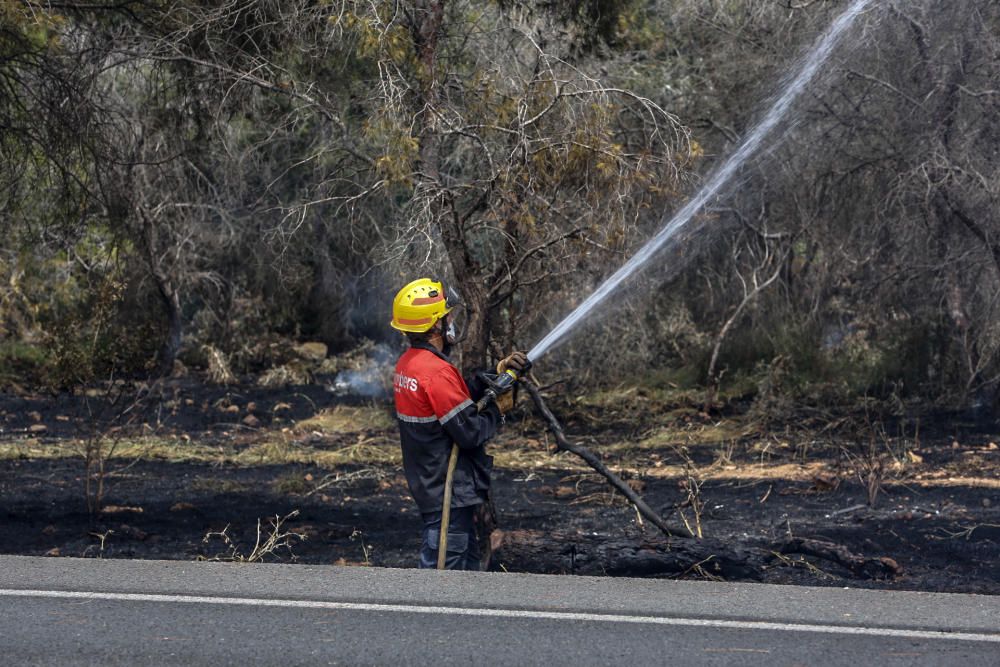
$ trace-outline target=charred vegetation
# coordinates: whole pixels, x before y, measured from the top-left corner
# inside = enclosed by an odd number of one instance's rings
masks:
[[[304,561],[407,565],[416,533],[397,474],[391,415],[380,401],[380,371],[400,349],[386,325],[392,292],[417,274],[443,278],[463,295],[461,365],[488,367],[500,351],[537,341],[640,247],[749,133],[795,61],[837,16],[845,3],[606,3],[332,2],[222,1],[205,3],[0,3],[0,410],[5,548],[12,552],[182,558],[219,556],[200,546],[207,532],[225,536],[228,556],[257,553],[254,529],[300,509],[277,534]],[[511,570],[839,583],[997,592],[997,393],[1000,376],[1000,124],[1000,5],[984,0],[875,3],[794,105],[765,148],[661,251],[656,267],[625,285],[535,369],[542,378],[500,442],[498,561]]]

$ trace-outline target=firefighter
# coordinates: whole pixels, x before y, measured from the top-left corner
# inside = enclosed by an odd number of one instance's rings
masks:
[[[481,552],[477,530],[481,535],[488,502],[493,459],[485,452],[485,443],[496,433],[505,413],[513,404],[513,393],[504,394],[480,412],[474,402],[480,398],[486,386],[480,378],[464,379],[448,355],[456,340],[456,328],[451,313],[456,300],[454,294],[449,301],[442,283],[422,277],[400,289],[394,300],[391,326],[407,335],[410,346],[398,360],[394,376],[394,394],[401,442],[404,473],[423,520],[423,537],[419,564],[421,568],[434,568],[437,563],[446,475],[453,442],[458,448],[458,457],[453,479],[445,563],[447,569],[481,570]],[[514,352],[498,363],[497,372],[502,373],[508,368],[518,373],[527,366],[527,356],[521,352]]]

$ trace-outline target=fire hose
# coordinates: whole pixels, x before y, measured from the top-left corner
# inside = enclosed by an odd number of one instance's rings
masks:
[[[439,531],[437,570],[445,569],[448,532],[450,525],[450,513],[454,474],[457,464],[459,453],[459,446],[453,442],[449,458],[446,475],[441,520],[441,527]],[[488,385],[483,396],[476,404],[477,412],[482,412],[491,404],[495,403],[498,397],[512,390],[520,375],[512,369],[508,369],[493,378],[483,375]],[[521,372],[527,372],[530,365],[529,361],[529,366]]]

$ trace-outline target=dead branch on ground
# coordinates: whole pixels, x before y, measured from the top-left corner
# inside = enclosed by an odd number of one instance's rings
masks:
[[[778,551],[782,554],[797,553],[812,556],[836,563],[848,569],[856,575],[868,579],[890,578],[901,573],[902,569],[894,559],[887,557],[870,558],[855,554],[842,545],[820,540],[797,538],[789,538]]]
[[[840,565],[860,579],[891,579],[903,571],[897,562],[890,557],[870,557],[854,553],[844,546],[821,540],[800,538],[788,538],[776,543],[736,544],[708,538],[699,540],[652,537],[633,539],[582,533],[519,530],[515,531],[498,531],[496,561],[508,571],[537,573],[611,576],[688,577],[692,574],[711,579],[762,579],[765,572],[780,563],[797,564],[782,557],[783,554],[800,554]]]
[[[257,521],[256,541],[249,554],[244,554],[242,548],[229,533],[229,524],[221,531],[209,531],[201,542],[207,544],[214,540],[221,540],[227,552],[210,557],[199,557],[200,560],[252,563],[265,561],[268,556],[278,557],[279,552],[284,551],[294,562],[295,556],[292,548],[296,542],[306,540],[306,535],[285,528],[284,523],[298,516],[299,510],[294,510],[283,517],[276,515],[269,520],[266,529],[262,524],[261,519]]]
[[[666,522],[651,508],[642,499],[634,490],[604,464],[599,457],[582,445],[570,442],[566,436],[561,424],[547,405],[536,385],[529,381],[523,381],[524,385],[540,414],[547,423],[554,436],[559,450],[571,452],[581,458],[592,468],[604,477],[612,487],[619,491],[634,505],[641,515],[658,527],[669,537],[673,534]]]

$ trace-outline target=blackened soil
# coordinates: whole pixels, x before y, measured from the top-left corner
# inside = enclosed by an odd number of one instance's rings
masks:
[[[85,392],[52,394],[36,393],[17,395],[0,393],[0,435],[24,432],[33,425],[43,424],[45,438],[69,438],[85,436],[94,431],[116,426],[144,427],[159,433],[187,433],[210,437],[211,433],[238,427],[247,411],[233,408],[255,405],[253,412],[261,427],[276,426],[307,418],[333,402],[334,396],[320,384],[270,388],[247,384],[225,386],[206,384],[192,378],[171,380],[147,390],[130,386],[124,391],[102,388]],[[364,404],[365,399],[347,396],[335,398],[338,404]]]
[[[296,533],[262,559],[270,561],[410,567],[416,564],[420,523],[398,467],[390,465],[351,465],[335,470],[303,465],[240,466],[156,461],[115,462],[110,472],[104,511],[93,516],[87,512],[82,489],[82,461],[71,458],[0,460],[0,551],[7,554],[167,559],[248,558],[258,543],[258,527],[266,538],[276,518],[284,518],[278,533]],[[766,547],[792,536],[829,541],[866,557],[892,557],[903,569],[897,578],[875,581],[860,579],[836,563],[792,554],[772,561],[749,579],[763,582],[1000,594],[1000,485],[995,484],[1000,455],[988,433],[963,434],[964,444],[942,436],[912,449],[916,461],[905,475],[887,476],[873,508],[867,502],[867,490],[846,465],[840,448],[814,446],[809,457],[829,463],[820,477],[738,474],[741,465],[761,460],[749,444],[730,449],[732,475],[707,475],[700,489],[702,533],[726,543]],[[494,497],[502,530],[637,539],[657,534],[637,520],[636,512],[594,474],[578,470],[507,470],[497,472]],[[679,505],[689,523],[694,521],[683,480],[658,473],[656,462],[672,463],[673,449],[637,451],[637,470],[630,478],[647,502],[674,524],[680,524]],[[36,398],[20,408],[10,396],[4,404],[11,424],[32,423],[23,410],[43,412],[52,439],[67,422],[55,420],[73,406]],[[201,395],[192,387],[191,415],[167,424],[171,429],[187,429],[196,437],[208,437],[218,415],[195,409],[227,398]],[[302,398],[285,418],[292,421],[330,404],[331,398],[299,392]],[[266,404],[290,403],[286,396],[248,389],[240,398]],[[510,433],[499,446],[508,446],[518,437]],[[791,446],[787,461],[802,453]]]
[[[412,567],[419,544],[419,521],[398,471],[367,468],[339,471],[346,480],[315,493],[282,491],[299,479],[323,480],[323,470],[297,466],[230,468],[163,462],[140,462],[113,477],[105,511],[92,520],[80,496],[80,463],[70,460],[4,462],[0,479],[3,492],[2,552],[11,554],[180,559],[249,557],[257,541],[258,518],[266,536],[272,519],[299,512],[281,527],[306,539],[290,538],[290,549],[280,548],[264,560]],[[865,506],[862,488],[848,484],[831,493],[815,494],[802,484],[773,480],[765,482],[706,482],[702,492],[707,503],[702,521],[703,533],[735,543],[778,543],[789,534],[834,542],[869,557],[890,556],[902,566],[904,574],[891,581],[859,581],[834,563],[796,557],[776,562],[753,580],[771,582],[1000,594],[1000,515],[996,490],[959,487],[920,489],[892,486],[875,510]],[[575,531],[585,535],[642,538],[633,509],[613,497],[597,479],[549,473],[526,476],[504,471],[496,477],[496,500],[500,526],[506,530]],[[677,481],[647,479],[643,496],[667,516],[678,499]],[[230,542],[215,534],[225,530]]]

